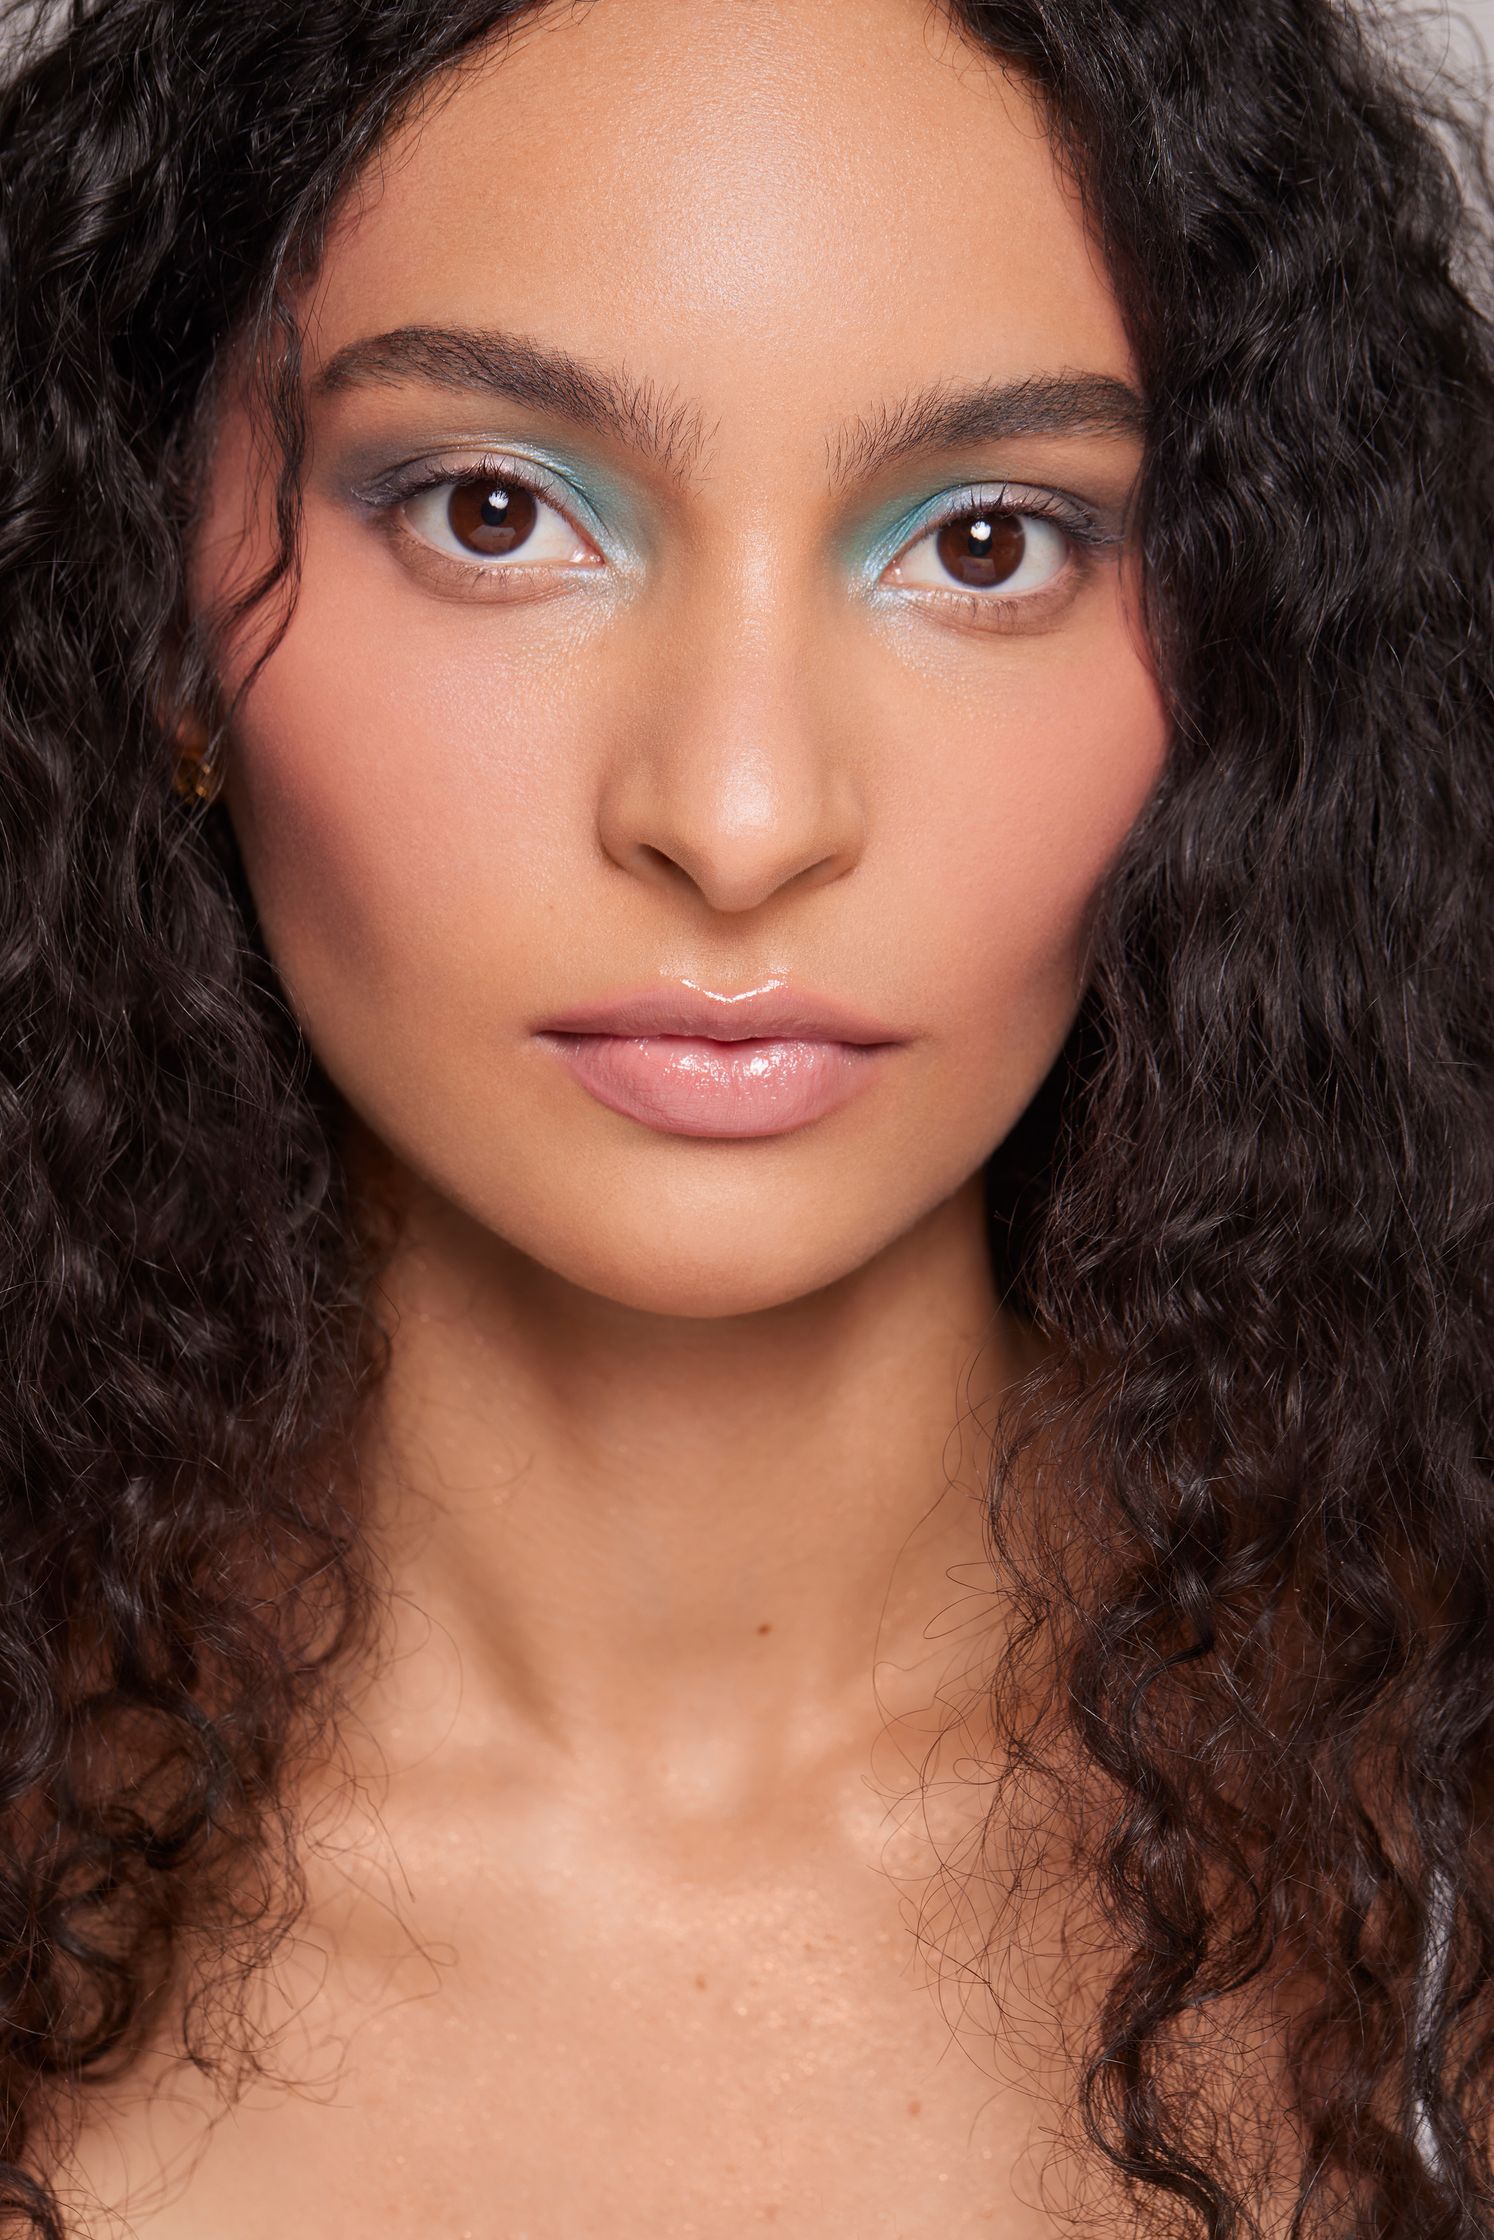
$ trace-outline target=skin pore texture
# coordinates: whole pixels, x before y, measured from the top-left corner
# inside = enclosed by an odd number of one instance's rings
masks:
[[[988,1425],[1036,1342],[997,1307],[979,1170],[1038,1088],[1076,1012],[1097,890],[1161,772],[1167,733],[1122,534],[1140,439],[1121,393],[1136,377],[1112,287],[1030,97],[916,0],[598,0],[546,12],[429,95],[349,196],[304,303],[310,438],[299,601],[236,719],[226,794],[268,947],[317,1056],[357,1117],[350,1155],[402,1224],[383,1288],[391,1364],[360,1453],[393,1590],[389,1649],[344,1737],[346,1765],[306,1790],[311,1909],[267,1990],[278,2072],[205,2135],[206,2096],[160,2054],[89,2119],[76,2176],[153,2240],[271,2240],[381,2233],[537,2240],[650,2233],[1036,2237],[1062,2229],[1063,2171],[1043,2179],[1062,2065],[994,2052],[915,1935],[941,1854],[979,1814],[978,1782],[907,1811],[952,1673],[974,1675],[994,1610],[978,1499]],[[603,1105],[539,1029],[578,1008],[682,991],[852,1012],[878,1043],[835,1110],[763,1136],[684,1134]],[[270,546],[248,415],[226,391],[194,566],[204,605],[244,582]],[[461,552],[451,493],[520,483],[541,501],[513,558]],[[1022,518],[1021,570],[975,591],[942,565],[936,529]],[[1046,2005],[1042,1921],[1015,1928],[1035,2017]],[[1013,387],[1002,409],[936,429],[932,405]],[[596,378],[540,394],[558,352]]]

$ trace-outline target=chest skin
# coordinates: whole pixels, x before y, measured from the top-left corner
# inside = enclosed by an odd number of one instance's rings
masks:
[[[88,2107],[74,2174],[82,2190],[124,2213],[138,2240],[303,2240],[656,2240],[664,2233],[728,2240],[760,2227],[801,2240],[1052,2240],[1066,2225],[1040,2204],[1068,2182],[1045,2142],[1058,2112],[1059,2074],[1035,2024],[1050,1974],[1040,1922],[998,1965],[1010,2027],[993,2040],[982,1995],[950,1963],[969,1943],[970,1887],[931,1866],[958,1853],[971,1802],[948,1806],[931,1840],[928,1800],[891,1809],[865,1779],[846,1779],[739,1829],[678,1817],[648,1841],[595,1805],[481,1789],[406,1785],[378,1817],[358,1801],[309,1859],[310,1910],[261,1987],[264,2017],[279,2034],[273,2071],[214,2124],[212,2096],[193,2072],[158,2055]],[[1088,2215],[1090,2235],[1125,2225]]]

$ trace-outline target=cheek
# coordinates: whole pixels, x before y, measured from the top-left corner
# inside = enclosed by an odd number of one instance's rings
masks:
[[[1033,1087],[1066,1034],[1082,989],[1088,933],[1103,882],[1152,791],[1165,762],[1169,729],[1159,689],[1118,608],[1091,631],[1023,648],[1007,677],[946,709],[938,784],[929,784],[926,759],[921,813],[908,803],[908,828],[925,834],[915,872],[924,897],[929,971],[943,980],[956,1035],[952,1043],[983,1083],[1019,1068]]]
[[[227,796],[271,952],[316,1040],[336,1044],[371,1008],[389,1020],[438,1022],[449,991],[476,976],[491,990],[531,955],[547,921],[562,912],[589,825],[585,774],[578,764],[574,647],[526,640],[522,659],[500,646],[497,629],[475,645],[473,619],[450,607],[382,614],[377,602],[342,596],[332,570],[320,584],[307,583],[290,630],[255,684],[237,724]]]

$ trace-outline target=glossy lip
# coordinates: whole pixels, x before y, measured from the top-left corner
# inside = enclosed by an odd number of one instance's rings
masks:
[[[625,994],[548,1018],[533,1031],[598,1103],[659,1133],[733,1140],[778,1136],[805,1126],[847,1103],[878,1072],[878,1061],[904,1039],[841,1006],[793,994],[780,985],[731,996],[678,984]]]

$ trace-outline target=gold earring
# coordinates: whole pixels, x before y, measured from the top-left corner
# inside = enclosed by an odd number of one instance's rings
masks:
[[[220,790],[222,775],[217,741],[200,715],[191,713],[181,716],[175,728],[178,757],[173,776],[173,789],[178,797],[211,805]]]

